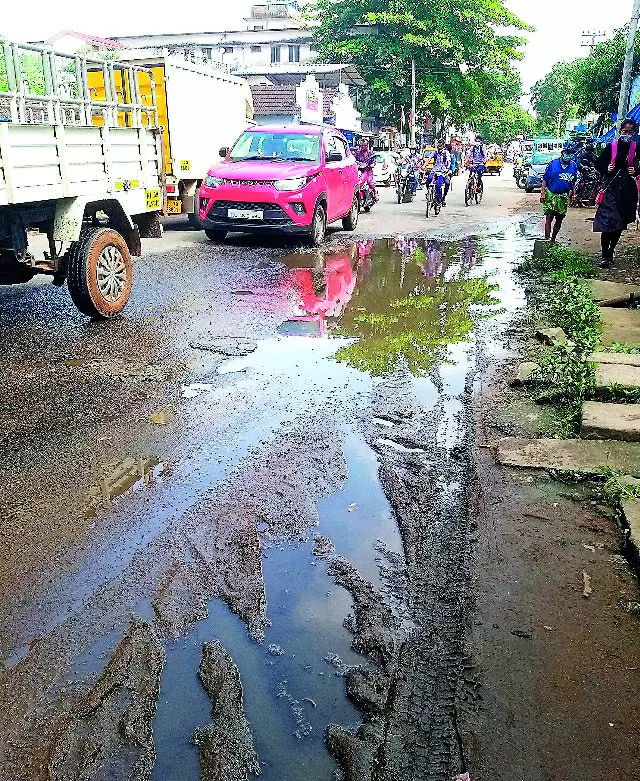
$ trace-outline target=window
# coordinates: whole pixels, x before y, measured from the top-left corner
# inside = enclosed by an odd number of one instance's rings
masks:
[[[259,31],[264,29],[264,26],[262,25],[254,25],[253,30],[255,31]]]
[[[289,62],[296,63],[300,62],[300,45],[289,45]]]
[[[263,47],[254,45],[252,46],[251,47],[251,52],[256,53],[257,53],[261,52],[262,48]]]
[[[326,143],[326,154],[336,153],[340,154],[342,160],[346,159],[347,155],[346,147],[343,141],[339,137],[331,135],[327,138]]]
[[[271,46],[271,64],[279,63],[281,60],[281,46]]]
[[[226,45],[223,49],[224,54],[229,54],[233,53],[233,47],[227,46]]]
[[[211,59],[212,55],[212,48],[210,47],[206,47],[202,49],[203,56],[207,59]]]

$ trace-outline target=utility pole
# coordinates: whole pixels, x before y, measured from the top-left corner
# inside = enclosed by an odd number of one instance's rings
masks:
[[[632,69],[634,56],[635,42],[640,12],[640,0],[634,0],[634,6],[628,34],[626,53],[624,63],[616,127],[619,131],[629,108],[629,103],[632,75]]]
[[[411,99],[411,123],[410,132],[411,146],[415,146],[416,142],[416,134],[415,130],[416,118],[416,69],[415,58],[412,56],[411,67],[411,80],[412,84],[411,88],[412,92]],[[640,0],[636,1],[640,4]]]

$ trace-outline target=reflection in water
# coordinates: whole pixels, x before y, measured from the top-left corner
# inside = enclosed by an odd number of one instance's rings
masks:
[[[498,304],[493,295],[496,286],[489,283],[486,276],[472,276],[473,269],[481,262],[480,249],[474,236],[460,242],[443,244],[439,241],[402,237],[389,240],[361,242],[346,249],[330,254],[313,269],[299,267],[300,257],[292,256],[285,261],[292,268],[288,282],[296,291],[298,300],[295,315],[280,328],[280,333],[325,336],[331,331],[335,335],[357,337],[358,341],[340,348],[334,357],[353,367],[379,376],[392,372],[402,360],[415,376],[426,374],[443,355],[449,345],[469,340],[473,327],[473,307]]]

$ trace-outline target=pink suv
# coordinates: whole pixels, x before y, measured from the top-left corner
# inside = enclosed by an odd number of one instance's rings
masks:
[[[300,124],[288,126],[257,126],[244,131],[231,150],[221,150],[222,161],[211,168],[200,189],[199,200],[199,216],[208,238],[220,242],[230,231],[251,232],[277,231],[289,234],[303,234],[316,246],[323,242],[327,224],[341,219],[345,230],[355,230],[359,213],[357,164],[344,137],[332,127]]]

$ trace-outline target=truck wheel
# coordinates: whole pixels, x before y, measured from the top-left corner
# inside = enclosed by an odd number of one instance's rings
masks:
[[[317,204],[315,208],[313,218],[311,230],[310,241],[311,245],[316,247],[321,246],[325,238],[327,218],[325,210],[321,204]]]
[[[69,257],[67,277],[67,284],[73,302],[82,313],[97,319],[109,319],[120,313],[128,301],[132,289],[133,267],[131,256],[124,238],[115,230],[104,227],[93,227],[82,230],[79,241],[75,242]]]
[[[205,234],[209,240],[216,243],[220,243],[226,238],[227,232],[223,230],[205,229]]]
[[[351,210],[349,212],[342,220],[343,229],[346,231],[355,231],[357,227],[360,207],[358,195],[354,194]]]

